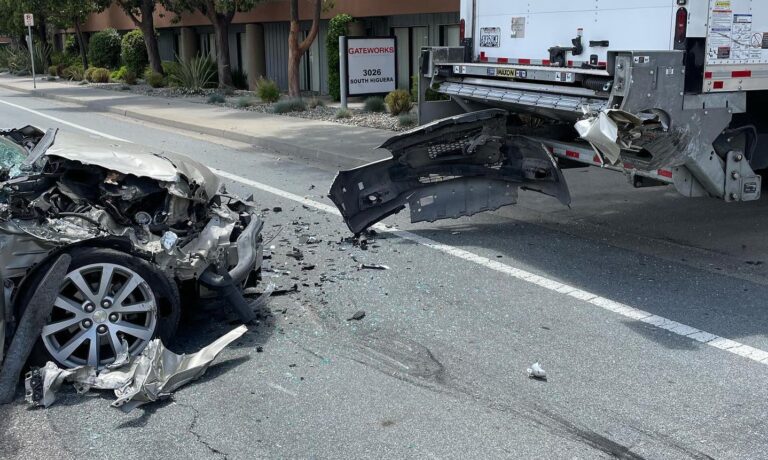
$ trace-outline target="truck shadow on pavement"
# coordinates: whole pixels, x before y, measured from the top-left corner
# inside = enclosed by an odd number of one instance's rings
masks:
[[[408,229],[413,233],[450,246],[464,247],[467,243],[480,249],[471,251],[488,258],[592,293],[707,332],[735,340],[745,337],[765,341],[768,328],[768,317],[762,300],[768,296],[768,286],[730,276],[726,273],[708,271],[609,245],[599,241],[591,241],[533,224],[507,221],[491,223],[459,223],[431,229]],[[638,321],[627,320],[623,322],[630,329],[670,349],[697,349],[702,345]],[[561,296],[563,302],[581,302],[567,296],[552,292],[551,296]],[[760,348],[768,346],[764,343],[749,343]],[[401,244],[413,244],[407,240]]]

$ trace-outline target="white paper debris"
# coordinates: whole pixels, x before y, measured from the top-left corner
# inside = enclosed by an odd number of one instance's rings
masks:
[[[546,372],[538,362],[533,364],[527,370],[529,378],[537,379],[542,380],[547,380]]]

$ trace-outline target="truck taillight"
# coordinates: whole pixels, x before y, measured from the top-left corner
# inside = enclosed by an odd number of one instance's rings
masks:
[[[680,46],[684,44],[687,37],[688,12],[686,8],[682,7],[678,9],[676,17],[675,34],[675,48],[680,50]]]
[[[459,27],[460,39],[460,43],[462,43],[463,44],[466,37],[466,24],[465,19],[461,19]]]

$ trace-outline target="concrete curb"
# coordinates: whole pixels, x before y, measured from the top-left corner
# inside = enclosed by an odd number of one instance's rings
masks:
[[[178,121],[130,110],[112,107],[99,101],[83,101],[73,97],[57,95],[40,89],[27,89],[0,82],[0,88],[67,103],[79,105],[97,111],[111,113],[142,121],[153,123],[164,126],[232,140],[249,144],[284,155],[300,159],[328,162],[328,160],[335,162],[335,166],[349,168],[363,165],[369,161],[355,157],[328,150],[309,148],[270,137],[261,137],[243,134],[234,131],[203,126],[192,123]]]

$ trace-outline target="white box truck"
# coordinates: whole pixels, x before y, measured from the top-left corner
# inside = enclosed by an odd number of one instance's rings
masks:
[[[409,205],[413,221],[431,221],[468,215],[516,203],[518,189],[535,190],[571,202],[561,169],[594,165],[623,172],[636,187],[673,185],[685,197],[712,197],[731,202],[759,200],[763,181],[756,172],[768,168],[768,0],[461,0],[461,48],[426,48],[422,55],[418,110],[421,127],[393,138],[381,147],[391,150],[393,158],[339,174],[330,193],[352,230],[357,232]]]

